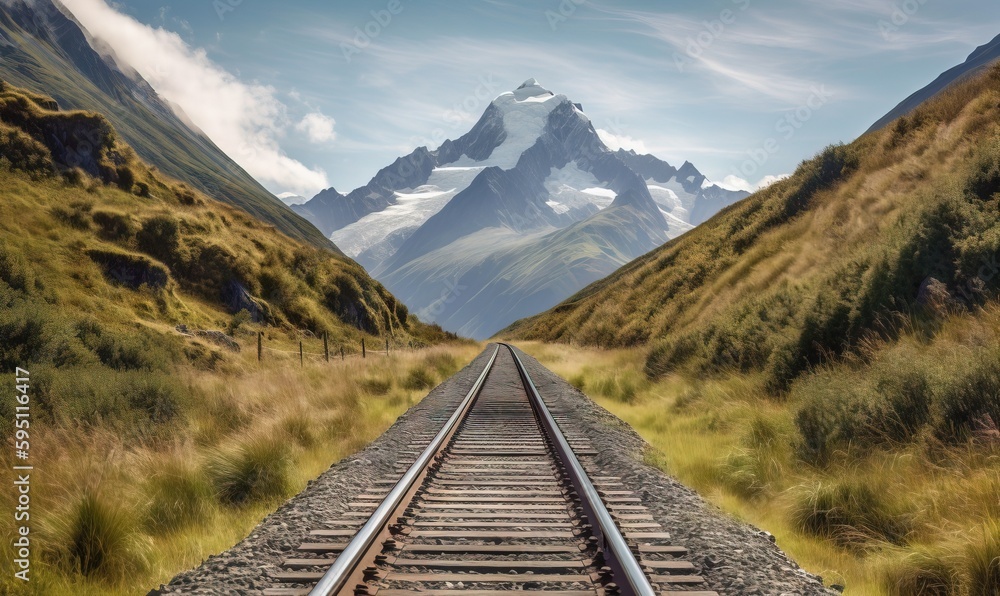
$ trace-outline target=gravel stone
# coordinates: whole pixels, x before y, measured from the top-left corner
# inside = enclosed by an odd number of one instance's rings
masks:
[[[689,548],[689,559],[697,566],[708,584],[697,589],[711,589],[723,594],[787,594],[792,595],[837,594],[824,588],[820,578],[802,570],[775,545],[772,536],[725,514],[667,475],[643,463],[642,455],[650,447],[627,425],[521,351],[517,352],[554,416],[563,411],[573,416],[575,433],[587,436],[599,455],[583,459],[589,474],[620,476],[628,489],[635,491],[654,518],[673,538],[675,544]],[[191,594],[252,595],[277,585],[269,576],[280,569],[281,562],[302,543],[311,541],[310,530],[328,527],[329,520],[341,518],[354,496],[371,491],[379,477],[394,473],[398,463],[410,464],[414,455],[395,455],[405,450],[423,449],[470,388],[493,352],[492,345],[465,368],[431,391],[424,399],[401,416],[389,430],[362,451],[340,461],[262,521],[246,538],[228,551],[212,556],[197,568],[178,574],[167,584],[149,592],[150,596]]]

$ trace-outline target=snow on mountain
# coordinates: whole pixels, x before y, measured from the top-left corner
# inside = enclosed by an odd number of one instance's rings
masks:
[[[535,79],[529,79],[514,91],[501,94],[491,104],[498,109],[506,135],[501,144],[494,148],[487,160],[480,160],[464,155],[451,165],[458,166],[474,166],[486,161],[491,165],[506,170],[512,169],[516,165],[522,154],[534,144],[544,131],[549,116],[554,108],[567,99],[565,95],[556,95],[540,86]]]
[[[694,219],[746,195],[714,187],[690,162],[676,168],[654,156],[607,148],[581,106],[529,79],[516,89],[499,95],[467,133],[432,150],[420,147],[382,170],[365,186],[343,195],[330,188],[295,210],[316,222],[341,248],[369,270],[416,313],[449,329],[482,339],[517,319],[551,306],[589,283],[692,228]]]

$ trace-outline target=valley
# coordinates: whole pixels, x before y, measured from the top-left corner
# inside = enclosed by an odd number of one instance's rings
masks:
[[[0,0],[0,376],[9,382],[0,410],[3,437],[0,503],[0,594],[179,596],[185,594],[456,596],[538,591],[564,596],[801,594],[998,596],[1000,585],[1000,41],[987,3],[893,5],[890,20],[872,3],[618,3],[565,2],[552,10],[530,2],[339,4],[182,3],[162,7],[128,0]]]

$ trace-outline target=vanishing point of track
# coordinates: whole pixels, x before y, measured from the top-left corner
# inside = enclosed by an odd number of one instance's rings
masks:
[[[544,591],[555,596],[657,594],[716,595],[698,589],[704,582],[691,563],[680,559],[687,549],[669,544],[670,536],[654,520],[638,496],[614,476],[588,476],[588,460],[596,455],[587,437],[574,432],[570,416],[550,413],[513,348],[499,344],[472,388],[436,434],[427,434],[397,466],[398,475],[380,480],[373,489],[356,497],[348,513],[311,532],[313,542],[302,544],[296,557],[285,560],[283,571],[272,575],[278,587],[265,591],[270,596],[353,594],[389,596],[437,595],[474,596],[500,595],[513,591]]]

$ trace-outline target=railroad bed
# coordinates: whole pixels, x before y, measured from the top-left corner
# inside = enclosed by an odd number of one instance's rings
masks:
[[[498,346],[476,384],[438,436],[424,435],[427,445],[409,452],[415,462],[401,462],[394,473],[376,482],[379,489],[357,497],[349,514],[311,532],[316,541],[301,544],[298,556],[284,560],[283,571],[273,574],[275,581],[299,586],[267,589],[268,596],[319,594],[374,594],[396,596],[447,594],[475,596],[519,590],[544,590],[558,596],[580,596],[600,594],[669,594],[682,587],[699,587],[705,583],[691,562],[681,559],[688,551],[670,543],[670,535],[655,521],[639,498],[615,476],[588,476],[586,461],[597,454],[587,437],[562,429],[544,404],[515,354],[506,346]],[[715,591],[683,592],[687,594],[716,595]]]
[[[236,546],[177,576],[149,596],[200,594],[310,594],[319,582],[318,594],[441,594],[477,596],[513,591],[544,591],[553,594],[678,593],[770,595],[829,594],[819,578],[803,571],[775,546],[769,534],[722,514],[688,489],[641,461],[648,446],[626,425],[523,352],[492,344],[473,363],[440,385],[368,447],[338,463],[274,512]],[[483,374],[494,354],[496,359],[488,375]]]

